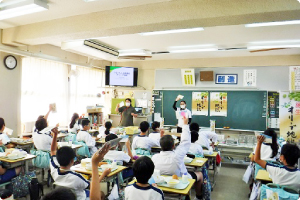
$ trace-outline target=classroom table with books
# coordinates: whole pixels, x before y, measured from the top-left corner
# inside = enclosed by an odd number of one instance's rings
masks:
[[[208,159],[206,158],[195,158],[189,163],[185,163],[185,166],[190,167],[194,167],[198,169],[199,168],[203,167],[208,161]]]
[[[11,143],[17,146],[14,147],[17,148],[22,149],[29,153],[30,149],[34,146],[34,144],[32,140],[32,139],[15,138],[14,138],[11,138]]]
[[[177,199],[185,199],[187,195],[190,195],[191,198],[191,189],[195,182],[195,180],[193,179],[188,179],[189,183],[189,185],[184,189],[177,189],[168,187],[158,186],[156,187],[160,189],[164,192],[164,194],[165,196],[169,194],[175,194],[179,195],[179,198]],[[129,184],[133,184],[137,181],[135,180],[134,180],[129,183]],[[163,175],[165,177],[169,177],[171,176],[167,176]],[[179,180],[181,180],[181,177],[179,177]]]
[[[215,175],[216,177],[217,169],[216,162],[216,158],[218,154],[218,152],[214,152],[211,154],[204,154],[204,157],[207,158],[212,161],[213,170],[212,168],[213,172],[214,170],[213,174],[212,189],[213,191],[213,189],[216,184]]]
[[[8,163],[6,164],[10,167],[7,168],[14,168],[18,166],[22,165],[23,162],[25,166],[25,172],[26,172],[30,171],[28,170],[29,162],[36,157],[35,155],[27,154],[26,157],[15,159],[9,159],[6,157],[0,157],[0,161],[3,162]]]
[[[256,180],[263,182],[272,182],[272,180],[269,175],[269,174],[266,170],[260,169],[262,170],[258,170],[258,172],[256,176]]]

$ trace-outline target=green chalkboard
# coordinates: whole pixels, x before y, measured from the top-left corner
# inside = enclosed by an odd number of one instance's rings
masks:
[[[216,127],[218,128],[229,127],[233,129],[256,130],[266,130],[266,111],[267,91],[219,91],[222,92],[227,92],[228,103],[227,104],[228,109],[227,113],[227,117],[215,116],[206,116],[192,115],[192,121],[197,122],[200,126],[205,127],[210,127],[210,120],[216,120]],[[178,94],[184,95],[184,99],[187,104],[187,108],[191,110],[192,102],[192,92],[200,92],[199,90],[197,91],[161,90],[159,95],[154,96],[155,106],[154,112],[159,113],[165,118],[165,125],[176,125],[177,121],[174,110],[172,106]],[[179,101],[176,106],[179,107]]]

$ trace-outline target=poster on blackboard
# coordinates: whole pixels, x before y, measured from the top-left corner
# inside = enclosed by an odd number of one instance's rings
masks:
[[[210,92],[210,116],[227,116],[227,92]]]
[[[192,95],[192,115],[201,115],[208,116],[208,100],[209,102],[208,92],[193,92]]]
[[[300,92],[280,92],[280,106],[279,110],[280,126],[280,136],[282,136],[287,142],[292,143],[298,143],[300,139],[300,125],[299,127],[300,121]]]

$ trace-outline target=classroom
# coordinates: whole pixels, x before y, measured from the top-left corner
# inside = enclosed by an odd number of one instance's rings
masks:
[[[139,0],[0,0],[0,128],[0,199],[24,199],[39,200],[58,199],[125,200],[176,199],[217,200],[300,199],[300,18],[300,0],[292,0]]]

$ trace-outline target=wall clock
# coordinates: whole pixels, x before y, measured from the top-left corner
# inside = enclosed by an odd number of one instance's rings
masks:
[[[17,64],[17,60],[14,56],[10,55],[9,55],[5,57],[4,60],[4,64],[7,69],[14,70],[12,69],[16,68]]]

